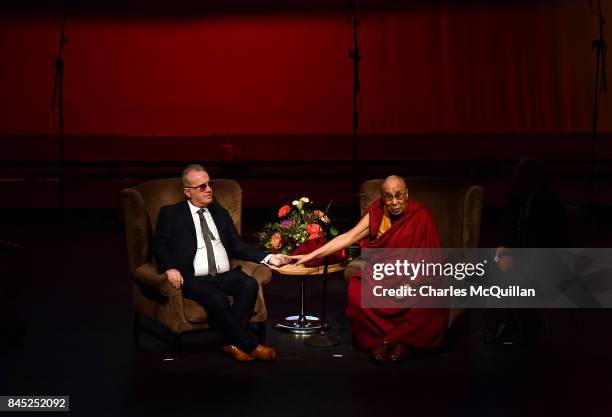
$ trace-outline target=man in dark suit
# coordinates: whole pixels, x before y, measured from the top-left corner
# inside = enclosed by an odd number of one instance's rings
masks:
[[[496,248],[495,259],[497,268],[505,274],[508,283],[525,275],[530,263],[528,251],[513,251],[512,248],[562,248],[569,247],[568,229],[565,206],[558,195],[547,185],[544,164],[536,157],[525,157],[520,161],[515,169],[513,185],[509,195],[504,214],[504,228],[503,245]],[[496,309],[490,312],[489,322],[497,321],[495,333],[488,331],[485,342],[491,344],[508,344],[521,343],[527,347],[536,348],[541,324],[540,310],[531,308],[520,309]]]
[[[186,201],[176,204],[162,207],[159,214],[153,248],[159,272],[164,273],[175,288],[182,286],[184,297],[197,301],[207,310],[211,327],[220,331],[228,343],[222,349],[239,361],[251,361],[255,359],[270,361],[275,358],[276,352],[273,348],[258,344],[256,336],[245,328],[255,304],[259,287],[256,280],[239,269],[230,269],[229,258],[233,257],[249,261],[281,266],[291,260],[287,257],[279,254],[271,255],[247,244],[242,241],[227,210],[217,204],[213,204],[213,184],[208,174],[201,165],[189,165],[183,172],[182,176]],[[234,303],[230,305],[228,295],[234,296]]]

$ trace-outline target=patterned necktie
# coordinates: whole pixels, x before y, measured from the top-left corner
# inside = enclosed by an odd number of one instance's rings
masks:
[[[212,234],[204,217],[204,209],[200,209],[197,213],[198,213],[200,220],[202,234],[206,249],[207,253],[209,275],[216,275],[217,272],[214,253],[212,244],[212,240],[216,240]]]

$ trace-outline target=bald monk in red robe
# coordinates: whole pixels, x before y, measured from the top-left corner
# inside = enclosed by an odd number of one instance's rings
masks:
[[[408,199],[408,191],[405,181],[400,177],[394,175],[387,178],[382,185],[382,198],[373,202],[355,227],[307,255],[300,255],[292,257],[298,260],[297,265],[332,254],[359,241],[362,248],[439,248],[440,244],[437,230],[431,213],[419,203]],[[401,361],[409,355],[408,346],[427,349],[437,347],[441,344],[445,327],[447,310],[430,308],[362,308],[361,303],[361,275],[357,274],[349,281],[348,294],[347,315],[351,321],[353,338],[358,348],[369,351],[373,360],[377,363],[391,363]]]

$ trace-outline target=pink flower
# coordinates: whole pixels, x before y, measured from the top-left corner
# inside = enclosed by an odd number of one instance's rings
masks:
[[[306,230],[310,235],[309,240],[318,238],[321,234],[322,230],[321,226],[315,223],[311,223],[306,226]]]
[[[291,209],[292,208],[288,205],[285,205],[281,207],[278,212],[278,217],[281,218],[285,216],[290,213]]]

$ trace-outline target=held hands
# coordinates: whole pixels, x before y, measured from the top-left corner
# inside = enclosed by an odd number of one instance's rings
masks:
[[[498,269],[500,269],[503,273],[513,268],[514,260],[511,255],[510,257],[508,254],[504,253],[506,248],[502,246],[496,249],[495,257],[495,261],[497,265]]]
[[[311,254],[303,255],[294,255],[289,258],[291,258],[291,262],[295,262],[295,266],[298,266],[310,261],[315,258]]]
[[[166,276],[174,288],[179,288],[184,282],[183,278],[181,274],[178,270],[174,269],[170,269],[165,272]],[[274,254],[269,258],[268,263],[275,266],[280,267],[284,265],[292,262],[291,257],[281,254]]]
[[[178,288],[182,285],[184,281],[182,276],[180,272],[178,270],[174,269],[170,269],[165,272],[165,274],[168,279],[173,286],[174,288]]]
[[[289,256],[281,254],[274,254],[269,258],[268,263],[274,266],[279,267],[292,262],[292,260]]]

